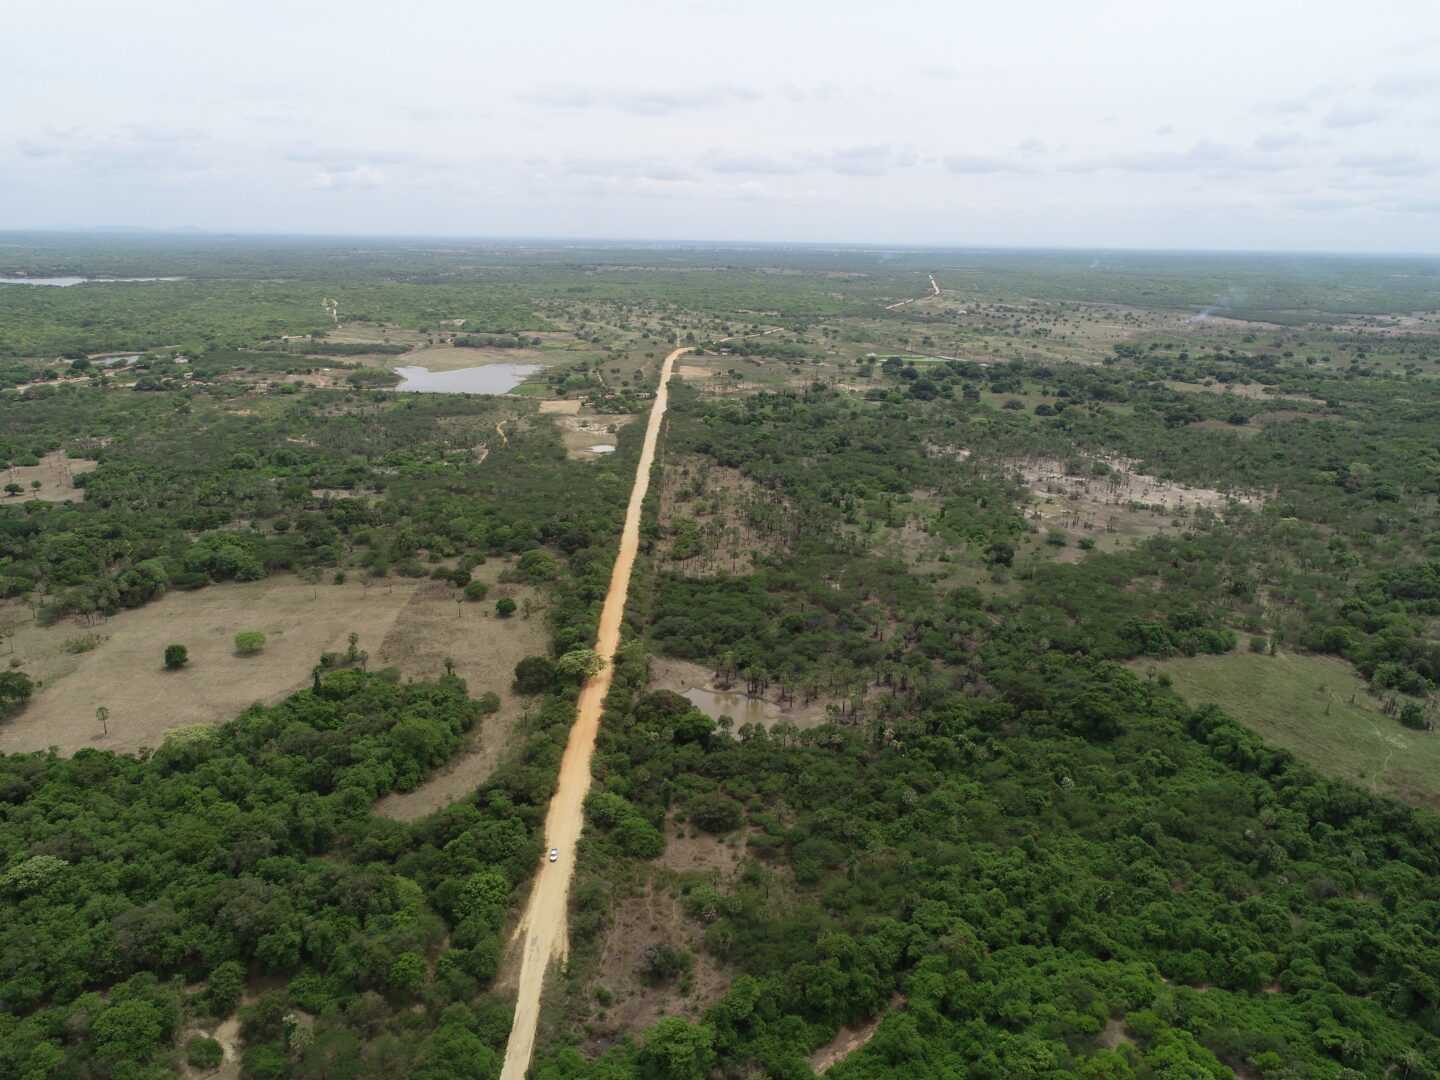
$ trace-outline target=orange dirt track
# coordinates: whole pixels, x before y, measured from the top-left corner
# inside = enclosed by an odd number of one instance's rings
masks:
[[[552,959],[564,959],[568,950],[567,897],[574,870],[577,845],[583,826],[583,802],[591,783],[591,760],[604,699],[612,683],[612,658],[618,646],[628,587],[638,546],[641,511],[648,487],[660,426],[668,402],[668,384],[675,361],[691,349],[678,347],[664,358],[623,527],[619,550],[602,612],[595,649],[606,662],[600,671],[586,682],[579,694],[576,716],[561,764],[557,789],[548,809],[545,827],[546,848],[559,848],[558,862],[546,862],[540,870],[516,936],[523,937],[521,971],[512,1027],[500,1080],[523,1080],[532,1056],[544,979]]]

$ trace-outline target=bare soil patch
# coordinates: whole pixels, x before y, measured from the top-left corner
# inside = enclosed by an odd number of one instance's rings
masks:
[[[14,466],[0,473],[0,487],[12,483],[18,484],[24,489],[23,494],[3,497],[5,503],[13,504],[24,500],[37,499],[48,501],[81,501],[84,497],[84,490],[73,485],[73,477],[94,470],[99,462],[83,458],[69,458],[62,449],[43,456],[37,466]],[[31,487],[36,480],[41,485],[37,488]]]
[[[707,378],[717,374],[715,369],[706,366],[696,365],[678,365],[677,374],[683,379],[690,380]]]
[[[520,584],[501,584],[496,580],[506,563],[494,560],[474,569],[473,576],[491,586],[485,602],[457,604],[453,585],[429,580],[419,586],[391,626],[380,648],[385,663],[397,666],[406,674],[433,676],[443,672],[445,657],[455,660],[456,674],[465,679],[472,697],[492,690],[502,698],[501,711],[485,719],[469,745],[413,792],[392,794],[376,803],[375,812],[402,821],[414,820],[458,800],[484,782],[508,753],[518,719],[523,715],[528,700],[510,692],[515,665],[525,656],[545,653],[547,636],[536,590]],[[530,618],[519,613],[506,619],[494,615],[494,601],[507,596],[532,607]]]
[[[243,1049],[240,1042],[240,1021],[237,1014],[216,1024],[191,1027],[184,1030],[176,1041],[182,1048],[190,1038],[197,1036],[212,1038],[219,1042],[224,1054],[222,1062],[216,1069],[207,1071],[182,1064],[180,1074],[189,1080],[239,1080],[241,1073],[240,1059]]]
[[[711,876],[719,883],[728,885],[737,880],[744,866],[745,856],[743,836],[737,832],[728,839],[712,835],[675,820],[672,814],[665,824],[666,846],[662,854],[654,861],[657,866],[679,873],[703,873]]]
[[[372,669],[394,665],[409,677],[432,678],[444,672],[443,658],[451,656],[474,695],[494,689],[504,702],[500,713],[487,719],[475,750],[498,753],[521,706],[508,691],[516,661],[542,648],[544,635],[540,617],[500,619],[492,614],[494,601],[505,594],[535,604],[533,591],[524,586],[492,584],[487,602],[465,604],[458,619],[453,586],[432,580],[392,579],[366,588],[358,583],[311,586],[287,574],[255,583],[214,585],[194,592],[175,591],[152,603],[87,626],[75,619],[42,628],[14,601],[0,606],[0,622],[18,627],[11,644],[25,671],[44,683],[25,707],[0,726],[0,752],[35,751],[54,746],[67,755],[84,746],[126,752],[159,745],[167,732],[186,725],[226,723],[255,701],[271,704],[310,684],[310,671],[322,652],[344,652],[349,632],[356,632]],[[262,630],[270,639],[261,655],[238,656],[232,638],[240,630]],[[173,643],[187,646],[191,663],[176,672],[163,668],[163,649]],[[477,567],[474,576],[492,583],[505,564],[496,562]],[[98,639],[88,651],[70,652],[65,645],[92,636]],[[109,709],[109,736],[102,733],[95,709]],[[416,792],[413,806],[423,807],[426,796]]]
[[[1116,1051],[1119,1045],[1134,1042],[1128,1031],[1123,1020],[1118,1018],[1110,1018],[1097,1038],[1098,1043],[1107,1050]]]
[[[698,946],[700,924],[684,914],[679,888],[662,884],[663,871],[637,886],[634,894],[615,900],[597,967],[597,986],[607,990],[614,1000],[604,1009],[597,1005],[588,1023],[593,1032],[580,1049],[588,1057],[597,1056],[625,1035],[635,1035],[666,1017],[679,1016],[694,1021],[723,997],[731,982],[731,972]],[[682,991],[679,980],[654,983],[647,976],[646,950],[659,945],[689,952],[693,958],[688,991]],[[589,999],[595,1001],[593,988]]]
[[[1031,490],[1033,500],[1028,517],[1043,530],[1060,529],[1071,540],[1089,536],[1098,540],[1102,536],[1136,539],[1158,532],[1176,520],[1202,509],[1220,510],[1234,503],[1252,505],[1261,501],[1258,492],[1228,493],[1214,489],[1193,487],[1137,472],[1134,462],[1117,459],[1105,461],[1110,471],[1104,475],[1067,473],[1064,463],[1053,459],[1033,459],[1016,463],[1015,467]]]
[[[783,513],[789,512],[781,500],[763,489],[735,469],[712,465],[702,457],[667,458],[660,482],[660,520],[668,531],[677,517],[693,520],[700,539],[700,550],[677,560],[674,555],[678,534],[667,536],[659,546],[663,566],[695,577],[722,572],[745,574],[753,571],[754,557],[779,544],[779,538],[755,526],[757,518],[772,515],[771,506]]]
[[[1323,400],[1301,394],[1278,391],[1273,387],[1257,383],[1235,383],[1207,385],[1166,379],[1165,384],[1169,388],[1184,392],[1204,392],[1255,399],[1267,399],[1286,400],[1321,405],[1326,404]]]
[[[124,752],[159,746],[166,732],[185,725],[226,723],[255,701],[271,704],[309,684],[311,669],[323,651],[344,651],[348,633],[355,631],[377,667],[376,648],[417,586],[403,579],[365,591],[359,584],[310,586],[288,575],[248,584],[220,584],[193,592],[175,591],[143,607],[123,612],[89,627],[71,618],[49,627],[38,626],[26,609],[11,601],[0,607],[0,619],[18,627],[11,643],[26,672],[44,683],[22,710],[0,726],[0,751],[13,753],[56,747],[65,755],[85,746]],[[241,630],[262,630],[270,638],[262,654],[242,657],[235,654],[233,636]],[[186,667],[173,671],[163,668],[163,650],[169,643],[186,645],[191,659]],[[97,634],[102,640],[87,652],[69,652],[65,643]],[[109,709],[109,736],[103,735],[95,712],[101,705]]]
[[[841,1028],[832,1040],[813,1051],[807,1059],[813,1072],[818,1076],[824,1073],[870,1041],[879,1029],[886,1015],[882,1014],[859,1025],[848,1025]],[[891,1009],[903,1008],[904,999],[896,994],[891,1000]]]
[[[538,413],[568,414],[572,415],[578,413],[583,403],[578,399],[550,399],[538,401]]]
[[[616,447],[617,435],[609,428],[617,429],[633,421],[634,417],[630,415],[601,415],[577,412],[556,415],[554,421],[559,429],[562,442],[565,446],[569,457],[573,459],[589,459],[607,451],[594,451],[595,446]]]

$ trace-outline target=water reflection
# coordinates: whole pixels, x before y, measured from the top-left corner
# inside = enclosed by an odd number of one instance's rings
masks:
[[[0,277],[0,285],[4,283],[43,286],[67,287],[83,283],[100,283],[167,281],[183,280],[177,277],[104,278],[98,279],[81,277]]]
[[[784,715],[780,707],[770,702],[740,693],[713,691],[701,688],[691,688],[681,695],[714,720],[726,714],[734,720],[736,727],[746,723],[760,723],[768,726],[781,719]]]
[[[441,372],[433,372],[422,366],[404,366],[393,369],[403,380],[395,389],[400,391],[440,393],[466,393],[492,395],[502,395],[520,385],[528,376],[541,369],[542,365],[526,364],[499,363]]]

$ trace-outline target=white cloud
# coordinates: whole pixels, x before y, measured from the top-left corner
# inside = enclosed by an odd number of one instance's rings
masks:
[[[1338,159],[1337,164],[1348,169],[1360,169],[1384,176],[1415,176],[1428,175],[1435,172],[1435,165],[1411,152],[1392,152],[1390,153],[1355,153],[1344,155]]]
[[[882,176],[894,168],[907,168],[915,164],[916,156],[913,151],[895,148],[888,144],[873,144],[834,149],[814,155],[814,160],[834,173],[849,176]]]
[[[531,103],[558,109],[586,109],[598,107],[612,108],[636,115],[662,117],[685,112],[714,109],[728,105],[758,101],[763,95],[748,88],[732,86],[711,86],[698,89],[652,89],[593,87],[578,87],[553,91],[541,91],[523,98]]]
[[[804,165],[793,158],[782,158],[758,154],[716,154],[707,158],[705,164],[710,170],[721,173],[744,173],[760,175],[778,175],[793,174],[803,171]]]
[[[310,186],[322,190],[371,189],[383,186],[385,177],[379,170],[369,165],[361,165],[350,168],[337,170],[323,170],[314,174],[311,179]]]
[[[961,174],[990,173],[1024,173],[1035,171],[1031,165],[996,156],[969,154],[951,154],[943,159],[945,167],[952,173]]]
[[[1388,75],[1376,81],[1372,87],[1374,93],[1387,97],[1415,97],[1434,93],[1440,90],[1440,76],[1433,73],[1417,73],[1406,75]]]
[[[1389,111],[1375,106],[1342,106],[1336,105],[1320,121],[1324,127],[1335,129],[1347,129],[1375,123],[1385,119],[1391,115]]]

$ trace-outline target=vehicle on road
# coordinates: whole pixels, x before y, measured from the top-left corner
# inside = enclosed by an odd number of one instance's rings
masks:
[[[558,861],[559,851],[558,853],[558,848],[552,848],[549,852],[548,858],[551,863]]]

